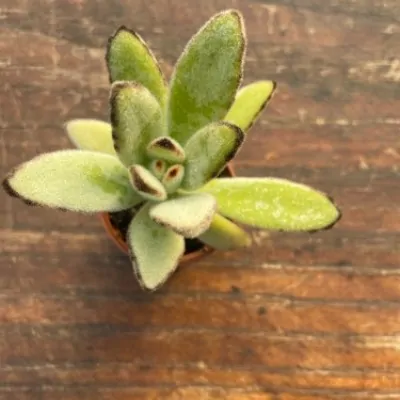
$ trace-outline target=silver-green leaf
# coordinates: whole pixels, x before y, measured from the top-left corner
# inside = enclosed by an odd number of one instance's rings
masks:
[[[169,167],[167,171],[165,173],[161,181],[163,185],[167,192],[168,193],[174,193],[180,186],[183,179],[185,170],[183,166],[179,164],[177,164]]]
[[[219,250],[230,250],[242,247],[248,247],[251,243],[251,238],[248,233],[236,224],[216,212],[213,218],[209,228],[198,237],[199,240],[212,247]]]
[[[236,221],[256,227],[273,230],[296,231],[308,231],[319,230],[330,226],[336,222],[340,216],[340,212],[325,194],[304,185],[283,179],[273,178],[218,178],[208,183],[200,191],[212,194],[217,200],[219,213]]]
[[[203,193],[197,193],[175,198],[158,204],[154,206],[150,209],[150,217],[158,223],[182,235],[187,238],[195,238],[207,230],[210,225],[216,209],[216,202],[213,196]]]
[[[171,138],[167,136],[155,138],[147,147],[147,154],[153,158],[162,159],[168,161],[172,163],[182,163],[185,159],[185,155],[184,150],[178,142]]]
[[[111,124],[100,120],[92,119],[75,119],[67,122],[64,126],[70,140],[76,147],[80,149],[100,152],[116,156],[112,138],[112,129]]]
[[[109,39],[107,48],[106,59],[109,74],[110,82],[119,81],[134,81],[146,87],[155,97],[162,107],[165,105],[167,89],[161,70],[155,57],[140,35],[128,29],[122,25]]]
[[[168,165],[165,160],[156,159],[151,161],[148,168],[151,173],[158,179],[161,180],[163,177],[167,169]]]
[[[111,107],[111,113],[112,135],[116,152],[123,163],[127,166],[134,164],[143,164],[147,159],[146,148],[149,142],[155,138],[162,135],[164,130],[164,122],[162,112],[160,106],[154,96],[143,86],[139,84],[131,82],[121,82],[119,81],[112,84],[110,101]]]
[[[184,254],[185,246],[184,238],[171,230],[164,227],[158,224],[151,219],[149,215],[149,209],[150,205],[148,203],[142,207],[129,226],[127,237],[133,264],[134,271],[142,287],[145,289],[153,291],[160,287],[176,269],[178,265],[180,257]]]
[[[275,82],[271,81],[258,81],[243,87],[238,92],[234,102],[224,119],[224,120],[233,124],[241,128],[245,132],[252,126],[261,112],[265,107],[271,98],[276,88]]]
[[[130,184],[128,171],[116,157],[106,154],[82,150],[63,150],[38,156],[18,167],[10,173],[2,184],[8,193],[23,200],[27,203],[89,213],[120,211],[131,207],[139,203],[141,199],[134,191]]]
[[[189,42],[177,63],[171,79],[168,114],[170,135],[183,145],[199,129],[211,122],[223,119],[234,100],[235,95],[241,81],[243,60],[245,48],[245,35],[241,14],[234,10],[229,10],[218,14],[209,20]]]
[[[136,192],[146,199],[154,201],[164,201],[167,197],[167,193],[164,187],[158,179],[150,172],[145,168],[141,166],[136,164],[129,168],[130,176],[130,180],[132,185]]]
[[[244,135],[241,129],[226,122],[216,122],[208,125],[194,134],[187,143],[184,150],[186,155],[185,176],[182,184],[182,188],[188,190],[194,190],[202,186],[211,179],[219,175],[226,165],[237,153],[244,139]]]

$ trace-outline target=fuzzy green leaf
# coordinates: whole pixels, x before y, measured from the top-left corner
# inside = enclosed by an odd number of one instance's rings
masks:
[[[211,179],[219,175],[229,161],[235,156],[241,145],[244,139],[244,135],[240,128],[225,122],[212,123],[195,133],[190,139],[185,146],[186,160],[185,168],[186,170],[184,179],[182,184],[182,188],[188,190],[194,190],[202,186]]]
[[[16,168],[6,179],[3,184],[8,193],[22,199],[27,203],[90,213],[109,211],[118,211],[126,209],[138,204],[142,200],[133,190],[130,184],[128,171],[116,157],[106,154],[82,150],[63,150],[38,156]]]
[[[165,173],[167,169],[167,164],[164,160],[156,159],[152,161],[151,161],[149,165],[149,170],[157,179],[161,180]]]
[[[139,165],[134,165],[129,168],[130,176],[130,180],[132,185],[136,192],[145,198],[149,200],[158,201],[162,201],[167,198],[167,194],[163,186],[157,178],[153,175],[146,169]]]
[[[92,119],[76,119],[66,122],[64,126],[70,139],[75,146],[80,149],[100,152],[113,155],[116,155],[114,148],[112,137],[112,129],[111,124],[100,120]]]
[[[202,242],[218,250],[230,250],[241,247],[248,247],[251,243],[251,238],[247,232],[231,221],[218,214],[215,214],[208,230],[198,237]]]
[[[326,195],[307,186],[282,179],[272,178],[222,178],[211,181],[200,190],[212,194],[217,200],[219,212],[229,218],[255,227],[273,230],[296,231],[309,231],[323,229],[335,223],[340,216],[339,211]]]
[[[147,160],[146,151],[147,144],[155,138],[162,135],[164,130],[162,111],[157,101],[154,97],[144,86],[131,82],[116,82],[112,85],[110,102],[111,104],[111,122],[113,129],[112,134],[114,141],[114,146],[119,157],[123,163],[127,166],[134,164],[142,164]]]
[[[142,38],[136,33],[122,26],[109,39],[107,49],[106,58],[109,74],[110,82],[119,81],[134,81],[146,87],[154,96],[163,108],[165,103],[167,90],[166,85],[161,70],[155,57]]]
[[[150,217],[159,224],[164,226],[187,238],[194,238],[198,236],[208,229],[210,225],[216,209],[216,202],[212,195],[204,193],[197,193],[175,198],[158,204],[152,207],[150,211]]]
[[[155,138],[147,147],[147,154],[153,158],[163,159],[172,163],[182,163],[185,159],[185,154],[184,150],[178,142],[171,138],[167,136]]]
[[[240,127],[244,131],[248,130],[254,123],[261,112],[272,97],[276,87],[275,82],[269,81],[259,81],[243,87],[238,92],[234,102],[224,120]]]
[[[241,16],[237,11],[229,10],[218,14],[208,21],[190,41],[177,63],[171,81],[168,115],[170,135],[183,145],[199,129],[211,122],[223,119],[232,104],[241,80],[243,59],[245,47],[244,29]]]
[[[168,193],[174,193],[180,186],[184,176],[185,170],[183,166],[179,164],[175,164],[168,168],[162,179],[162,183]]]
[[[155,290],[163,284],[178,266],[179,259],[183,255],[185,248],[184,238],[171,230],[164,227],[153,221],[149,216],[149,204],[142,207],[129,226],[127,237],[135,273],[142,287],[148,290]]]

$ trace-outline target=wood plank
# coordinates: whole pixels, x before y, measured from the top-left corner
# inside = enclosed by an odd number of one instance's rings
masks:
[[[8,366],[0,368],[0,380],[6,382],[16,390],[18,385],[32,388],[46,386],[55,389],[60,386],[75,387],[84,386],[94,388],[100,381],[104,387],[138,387],[151,386],[156,380],[159,385],[196,386],[205,385],[217,387],[232,387],[232,382],[236,382],[236,386],[245,389],[257,386],[265,389],[278,386],[284,390],[294,390],[299,389],[316,391],[325,389],[354,393],[363,385],[365,391],[397,391],[399,386],[399,377],[397,372],[369,370],[364,371],[350,370],[324,370],[284,369],[277,370],[265,368],[250,370],[242,367],[236,368],[223,368],[216,366],[211,366],[201,363],[197,365],[178,365],[174,364],[163,366],[152,364],[137,364],[129,363],[98,363],[64,364],[49,364],[26,366]]]
[[[254,243],[251,249],[245,249],[228,252],[217,252],[211,256],[200,261],[198,265],[232,265],[243,268],[247,266],[262,267],[267,264],[310,266],[350,266],[362,268],[379,268],[398,269],[400,253],[396,234],[377,235],[373,234],[348,233],[338,230],[333,230],[311,235],[278,233],[274,234],[253,233]],[[59,256],[75,255],[84,258],[87,263],[94,261],[109,268],[110,258],[119,257],[126,262],[126,256],[122,255],[104,234],[84,234],[64,233],[50,230],[41,232],[0,230],[0,237],[5,239],[0,245],[3,253],[12,256],[16,253],[29,252],[33,254],[39,254],[50,259]],[[98,261],[101,254],[104,262]]]
[[[391,22],[392,21],[399,21],[400,8],[399,3],[395,0],[359,0],[355,2],[351,0],[343,0],[339,2],[332,0],[321,2],[317,0],[281,0],[280,4],[286,4],[292,7],[303,9],[308,9],[318,13],[335,14],[339,14],[356,17],[366,17],[371,19]],[[274,5],[276,2],[269,0],[255,0],[259,3],[267,5]]]
[[[286,300],[273,300],[259,296],[253,298],[238,296],[234,298],[230,296],[196,295],[170,295],[152,298],[146,295],[121,298],[93,293],[88,296],[78,294],[65,296],[51,293],[50,295],[27,295],[3,296],[0,306],[0,322],[4,328],[15,325],[44,325],[50,327],[62,325],[108,325],[118,327],[137,329],[207,329],[239,332],[242,331],[266,334],[271,333],[292,333],[308,335],[323,333],[335,334],[386,335],[395,335],[400,333],[400,301],[391,304],[367,301],[349,303],[343,300],[339,304],[323,299],[315,299],[305,302]],[[206,315],[203,311],[204,308],[210,310]],[[179,308],[180,313],[174,312]]]
[[[47,327],[35,325],[1,327],[0,358],[2,365],[21,365],[33,363],[97,362],[139,362],[163,364],[176,363],[180,364],[201,362],[226,366],[256,368],[264,365],[273,368],[292,368],[297,367],[311,369],[350,368],[400,368],[398,336],[309,335],[254,333],[235,331],[180,329],[164,330],[119,328],[113,325],[78,325]]]
[[[120,389],[108,388],[104,390],[98,389],[89,389],[85,388],[81,389],[65,390],[41,390],[32,392],[30,387],[24,389],[8,390],[4,396],[0,393],[0,400],[52,400],[56,395],[59,400],[74,400],[78,398],[81,400],[91,400],[94,398],[101,400],[156,400],[161,398],[168,400],[181,400],[182,398],[216,400],[222,399],[233,400],[345,400],[349,399],[349,393],[329,393],[323,392],[312,393],[301,391],[300,393],[296,392],[280,392],[277,394],[276,390],[261,389],[257,391],[227,390],[216,388],[159,388],[144,388],[132,389],[126,388]],[[396,392],[384,394],[379,394],[368,392],[355,392],[354,398],[367,400],[376,399],[391,399],[398,395]]]
[[[384,306],[386,302],[394,304],[400,300],[400,272],[398,268],[337,266],[309,266],[247,263],[243,265],[234,264],[234,259],[226,259],[219,255],[214,255],[198,263],[182,266],[161,293],[197,296],[230,294],[233,300],[264,299],[268,301],[280,299],[289,306],[294,300],[308,300],[322,302],[352,302],[359,305],[360,309],[364,306]],[[2,295],[31,294],[41,293],[51,295],[55,298],[70,295],[89,296],[111,296],[133,298],[137,296],[147,297],[135,283],[130,265],[127,257],[111,251],[107,254],[102,253],[92,254],[89,258],[78,252],[74,254],[69,252],[70,267],[65,267],[63,253],[56,253],[50,256],[39,254],[0,255],[3,274],[0,280],[0,290]]]
[[[400,309],[400,272],[398,163],[400,15],[398,0],[205,0],[200,4],[178,0],[145,1],[45,0],[3,0],[0,9],[0,80],[3,84],[0,100],[0,169],[2,173],[41,152],[71,147],[61,129],[64,120],[80,117],[107,118],[109,88],[104,61],[104,46],[109,35],[121,23],[136,29],[151,44],[167,77],[187,40],[209,16],[225,8],[239,8],[245,16],[249,41],[244,83],[267,78],[278,81],[278,93],[254,128],[235,165],[241,176],[277,176],[313,185],[333,196],[344,215],[334,229],[314,234],[295,234],[252,231],[254,244],[250,249],[219,253],[182,268],[158,294],[143,294],[134,279],[128,258],[118,252],[105,236],[97,218],[29,207],[0,193],[0,400],[128,400],[183,399],[273,400],[400,399],[399,315]]]

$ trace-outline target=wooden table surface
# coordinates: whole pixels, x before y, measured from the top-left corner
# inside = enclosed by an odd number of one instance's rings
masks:
[[[313,185],[331,194],[344,213],[336,228],[315,234],[253,233],[255,245],[249,250],[215,254],[196,264],[182,267],[161,292],[151,295],[142,293],[134,279],[129,262],[106,238],[98,218],[29,207],[0,193],[0,400],[201,400],[206,399],[251,400],[400,399],[400,0],[198,0],[0,0],[0,154],[2,175],[13,166],[41,152],[70,147],[61,125],[73,117],[107,117],[108,84],[103,57],[107,38],[121,23],[135,29],[149,41],[167,75],[187,40],[215,12],[230,7],[241,9],[246,19],[249,42],[244,82],[266,78],[279,81],[278,93],[249,136],[237,162],[238,175],[285,177]]]

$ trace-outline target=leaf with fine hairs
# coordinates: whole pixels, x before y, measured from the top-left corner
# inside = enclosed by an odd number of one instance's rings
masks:
[[[128,230],[127,237],[131,255],[134,271],[138,279],[141,286],[145,289],[153,291],[160,287],[176,269],[178,265],[180,257],[184,254],[185,246],[184,238],[180,235],[167,228],[163,227],[152,220],[149,215],[149,210],[150,204],[145,204],[139,211],[130,224]]]
[[[185,174],[182,184],[182,188],[186,190],[194,190],[202,186],[221,172],[227,164],[237,153],[244,139],[244,135],[240,128],[225,122],[216,122],[208,125],[194,134],[187,143],[184,150],[186,155]]]
[[[184,171],[185,171],[183,166],[179,164],[177,164],[169,167],[165,173],[161,181],[161,182],[168,193],[172,193],[176,192],[179,188],[183,179],[184,175]]]
[[[146,199],[154,201],[164,201],[167,197],[167,193],[164,187],[158,179],[149,171],[145,168],[140,165],[135,164],[129,168],[130,176],[130,180],[132,185],[136,192]]]
[[[182,163],[185,159],[185,155],[184,150],[178,142],[171,138],[167,136],[163,136],[155,139],[147,145],[147,152],[150,157],[157,159],[162,159],[168,161],[172,163]]]
[[[18,167],[10,173],[3,183],[5,190],[11,195],[19,198],[27,203],[32,204],[89,213],[120,211],[134,206],[143,200],[134,191],[130,184],[128,171],[116,157],[106,154],[82,150],[63,150],[38,156]]]
[[[275,92],[276,86],[275,82],[271,81],[258,81],[243,87],[237,93],[235,100],[224,119],[224,120],[233,124],[241,128],[245,133],[252,126],[261,112],[265,107],[272,97],[274,92]]]
[[[241,14],[234,10],[228,10],[218,14],[209,20],[189,42],[177,63],[171,79],[168,114],[170,135],[183,146],[197,130],[210,123],[224,118],[234,100],[236,92],[241,82],[243,62],[245,47],[245,35]]]
[[[114,142],[114,147],[121,161],[128,167],[133,164],[144,164],[148,159],[146,152],[146,148],[149,142],[162,134],[164,130],[162,112],[158,103],[154,97],[144,86],[130,82],[116,82],[112,85],[110,98],[111,112],[112,135]]]
[[[110,82],[119,81],[134,81],[144,86],[150,91],[163,108],[165,104],[167,89],[161,70],[155,57],[143,39],[137,33],[130,30],[122,25],[109,39],[107,47],[106,60],[109,73]]]
[[[112,138],[112,129],[111,124],[100,120],[92,119],[74,119],[65,123],[64,127],[70,140],[76,147],[80,149],[100,152],[116,156]]]
[[[156,159],[151,161],[148,168],[151,173],[159,180],[161,180],[165,173],[168,167],[168,165],[164,160]]]
[[[236,221],[259,228],[288,231],[311,231],[323,229],[332,226],[340,218],[340,212],[325,194],[310,187],[283,179],[273,178],[221,178],[212,180],[199,191],[212,194],[216,198],[218,205],[218,211],[223,215]]]
[[[171,229],[175,232],[180,234],[187,238],[194,238],[198,236],[208,229],[210,225],[216,209],[216,202],[213,196],[203,193],[197,193],[175,198],[158,204],[154,206],[150,209],[150,217],[159,224]]]
[[[239,226],[228,219],[217,213],[216,213],[213,218],[209,228],[197,238],[202,242],[218,250],[230,250],[242,247],[248,247],[251,243],[251,238],[249,234]]]

